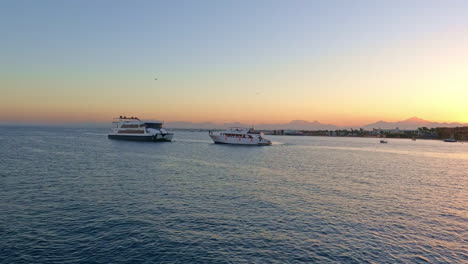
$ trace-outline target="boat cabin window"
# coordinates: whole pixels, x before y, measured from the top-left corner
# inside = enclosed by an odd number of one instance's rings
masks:
[[[147,128],[160,129],[162,128],[162,124],[160,123],[145,123],[145,124]]]
[[[224,133],[222,134],[229,137],[243,138],[247,137],[243,134],[234,134]]]
[[[125,128],[137,128],[144,127],[144,125],[142,124],[124,124],[120,127]]]

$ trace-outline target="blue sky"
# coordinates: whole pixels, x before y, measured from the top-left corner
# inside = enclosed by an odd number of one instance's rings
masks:
[[[42,65],[55,64],[72,66],[92,63],[96,65],[123,64],[133,65],[142,63],[146,66],[165,69],[167,65],[174,67],[202,66],[213,63],[228,67],[232,64],[271,63],[278,61],[313,59],[350,50],[373,49],[438,31],[447,30],[443,27],[465,26],[466,2],[440,1],[150,1],[19,1],[3,2],[1,30],[4,40],[1,47],[11,61],[32,65],[37,61]]]
[[[366,65],[375,58],[383,64],[390,59],[399,58],[395,63],[404,65],[408,56],[430,46],[433,40],[449,39],[441,48],[448,49],[468,32],[468,2],[464,1],[93,1],[18,1],[0,1],[0,26],[2,59],[0,70],[11,81],[2,86],[9,86],[12,101],[28,94],[53,94],[58,88],[62,100],[68,100],[80,90],[90,95],[96,88],[103,94],[113,93],[112,87],[99,86],[111,77],[121,83],[157,77],[163,80],[174,80],[152,88],[145,83],[135,82],[144,94],[151,88],[161,93],[170,89],[175,93],[209,97],[221,84],[236,83],[238,87],[225,87],[246,92],[253,87],[241,79],[263,83],[265,88],[260,89],[275,94],[289,87],[276,79],[280,75],[291,84],[297,81],[297,72],[307,79],[301,89],[293,89],[296,94],[308,87],[304,95],[323,94],[325,89],[348,93],[348,88],[339,85],[340,75],[333,75],[334,71],[340,72],[359,67],[361,63]],[[61,78],[75,82],[86,81],[81,88],[76,85],[54,87],[53,81]],[[325,74],[334,80],[330,85],[316,85]],[[18,84],[18,79],[38,80],[38,88],[28,83]],[[303,104],[299,102],[297,111],[319,111],[323,109],[300,109]],[[119,92],[129,88],[113,84]],[[292,96],[288,103],[293,105],[297,98]],[[200,106],[187,104],[185,110]],[[270,104],[282,97],[272,97]],[[359,71],[369,71],[369,65]],[[419,114],[412,111],[408,116]],[[270,77],[276,80],[268,83]],[[56,100],[51,96],[47,101]],[[23,91],[15,93],[13,89]],[[183,115],[174,118],[183,119]],[[46,109],[45,105],[37,107]]]

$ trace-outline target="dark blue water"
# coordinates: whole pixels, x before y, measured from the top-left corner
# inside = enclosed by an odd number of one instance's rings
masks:
[[[173,143],[144,143],[107,140],[105,129],[41,128],[34,127],[0,127],[0,263],[310,263],[314,262],[349,263],[468,263],[468,144],[390,139],[388,144],[379,144],[377,139],[269,136],[275,143],[269,147],[243,147],[211,144],[207,133],[177,131]]]

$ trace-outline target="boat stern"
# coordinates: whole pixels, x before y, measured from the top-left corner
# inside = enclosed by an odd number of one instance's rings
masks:
[[[267,146],[272,145],[272,142],[270,140],[264,139],[262,140],[257,144],[260,145]]]
[[[167,133],[163,134],[157,134],[156,136],[156,140],[154,141],[168,141],[168,142],[172,141],[174,134],[172,133]]]

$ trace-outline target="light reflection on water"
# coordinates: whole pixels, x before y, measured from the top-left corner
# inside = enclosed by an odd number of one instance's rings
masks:
[[[158,262],[183,263],[192,262],[217,263],[358,262],[390,263],[399,262],[419,262],[462,263],[468,261],[466,238],[468,234],[467,196],[468,144],[420,140],[389,139],[389,144],[379,144],[378,139],[277,136],[268,136],[275,144],[264,147],[236,147],[212,144],[207,133],[176,131],[174,142],[165,144],[116,141],[106,139],[106,130],[94,129],[24,128],[0,128],[4,140],[0,141],[3,157],[0,161],[1,176],[0,209],[0,262],[39,262],[48,263],[79,262]]]
[[[452,153],[435,152],[429,151],[423,151],[407,150],[388,148],[370,148],[360,147],[362,148],[354,147],[339,147],[333,146],[335,147],[327,146],[308,146],[309,148],[326,149],[332,149],[348,151],[357,151],[380,152],[384,152],[391,153],[408,155],[423,156],[438,158],[457,159],[468,159],[468,153],[456,153],[458,152]]]

